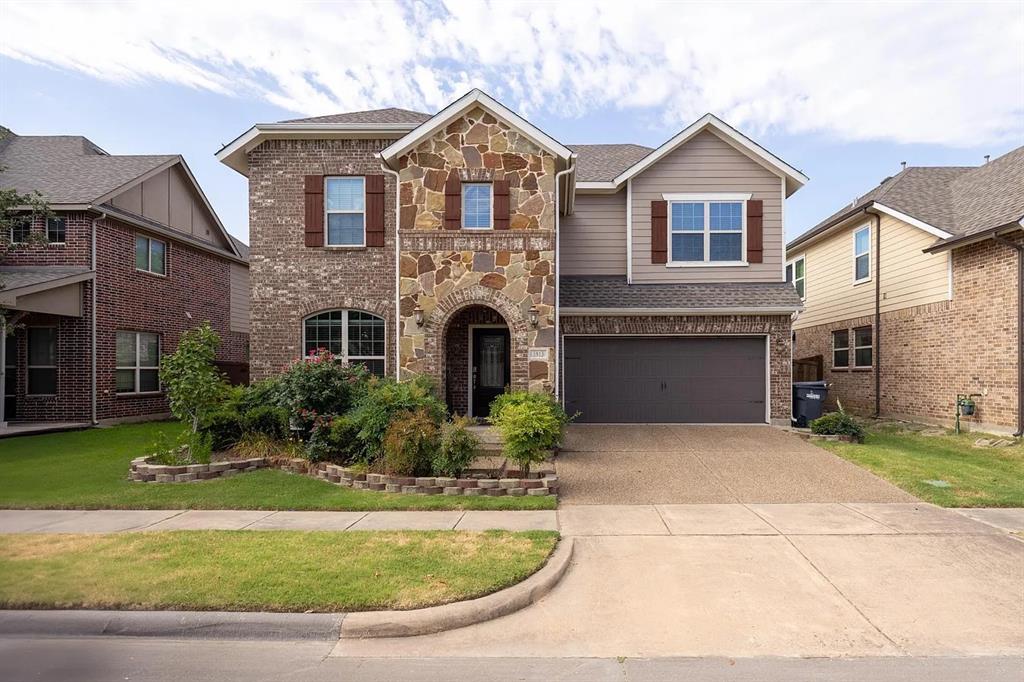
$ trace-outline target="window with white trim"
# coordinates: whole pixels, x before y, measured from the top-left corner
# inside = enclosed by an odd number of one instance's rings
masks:
[[[787,282],[793,284],[802,301],[805,297],[805,284],[806,274],[805,257],[802,256],[787,263],[785,273]]]
[[[10,227],[9,240],[11,244],[23,244],[28,242],[31,237],[31,232],[32,222],[31,218],[23,218],[21,219],[16,219]]]
[[[853,329],[854,337],[854,366],[859,368],[872,367],[872,327],[868,326]]]
[[[27,331],[28,348],[27,377],[27,394],[32,395],[57,395],[57,328],[52,326],[42,326],[40,327],[29,327]]]
[[[853,234],[853,254],[854,258],[853,269],[853,279],[855,284],[870,280],[871,276],[871,243],[870,224],[857,230]]]
[[[127,331],[116,331],[116,392],[120,394],[133,393],[151,393],[160,391],[159,375],[160,349],[159,335],[154,333]]]
[[[324,202],[325,210],[325,246],[365,246],[365,179],[361,177],[326,177],[325,182]]]
[[[493,225],[493,189],[491,183],[462,183],[462,227],[468,229],[491,229]]]
[[[306,356],[316,354],[318,350],[326,350],[345,362],[352,364],[362,364],[373,374],[383,377],[385,370],[385,323],[383,319],[370,313],[356,310],[333,310],[324,312],[305,318],[303,326],[303,349]]]
[[[66,219],[63,217],[51,217],[46,219],[46,227],[47,241],[52,244],[62,244],[66,242]]]
[[[741,201],[669,201],[670,232],[670,261],[674,263],[742,263],[744,259],[743,251],[745,216],[745,202]]]
[[[137,270],[148,272],[162,276],[166,274],[166,246],[165,242],[142,235],[136,235],[135,253]]]
[[[845,329],[843,330],[837,330],[832,332],[833,368],[845,368],[849,367],[849,331]]]

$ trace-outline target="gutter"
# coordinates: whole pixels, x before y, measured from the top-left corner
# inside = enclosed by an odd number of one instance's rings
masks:
[[[97,222],[108,215],[102,211],[91,220],[91,265],[94,275],[91,286],[91,408],[91,422],[94,426],[98,424],[97,395],[97,285],[98,281],[95,275],[97,267],[97,244],[96,240],[97,228]]]
[[[873,264],[875,270],[874,277],[875,288],[874,305],[874,330],[873,335],[874,347],[872,360],[874,379],[874,416],[877,420],[881,415],[881,400],[880,396],[881,380],[881,349],[882,345],[880,301],[881,301],[881,249],[880,216],[875,208],[867,207],[864,212],[874,217],[874,225],[873,229],[875,241]]]
[[[1009,240],[995,235],[994,240],[1017,251],[1018,265],[1017,281],[1018,286],[1017,299],[1018,318],[1017,325],[1017,343],[1018,349],[1017,366],[1018,374],[1017,379],[1018,411],[1018,419],[1017,430],[1013,435],[1018,438],[1024,435],[1024,245]]]
[[[395,237],[394,254],[395,260],[394,269],[395,280],[394,301],[395,308],[394,312],[395,326],[394,349],[394,374],[397,382],[400,377],[400,328],[401,324],[400,317],[400,234],[400,178],[399,173],[391,169],[383,159],[382,155],[378,154],[381,169],[387,174],[393,176],[395,180]]]
[[[938,242],[924,249],[924,253],[935,253],[965,246],[992,238],[999,240],[1000,233],[1004,232],[1008,233],[1017,230],[1024,229],[1024,218],[1023,220],[1008,223],[973,234],[956,237]]]
[[[575,171],[577,154],[573,153],[570,157],[569,167],[555,174],[555,209],[554,213],[555,225],[555,255],[554,282],[555,290],[554,319],[554,356],[550,364],[557,369],[554,379],[554,394],[557,401],[560,393],[562,370],[560,360],[560,288],[559,284],[561,272],[560,267],[560,205],[561,188],[560,181],[562,177]],[[566,182],[568,186],[568,177]]]
[[[791,315],[800,311],[803,307],[783,306],[774,307],[736,307],[704,308],[635,308],[623,307],[613,308],[569,307],[561,309],[561,314],[565,316],[668,316],[691,315],[705,316],[726,315]]]

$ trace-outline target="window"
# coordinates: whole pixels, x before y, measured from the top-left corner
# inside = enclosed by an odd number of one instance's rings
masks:
[[[57,332],[56,327],[29,327],[28,332],[28,380],[27,393],[34,395],[55,395],[57,386],[57,352],[56,348]]]
[[[793,284],[802,300],[805,298],[805,258],[802,256],[787,264],[785,272],[786,276],[786,281]]]
[[[462,185],[462,227],[469,229],[492,229],[492,185],[488,183],[467,183]]]
[[[870,280],[871,275],[870,250],[870,226],[866,226],[855,231],[853,236],[854,244],[854,284]]]
[[[845,368],[849,366],[849,330],[832,331],[833,365],[834,368]]]
[[[355,310],[335,310],[325,312],[309,317],[304,321],[303,338],[303,346],[305,355],[313,354],[319,349],[327,350],[348,363],[365,365],[370,372],[383,377],[385,369],[385,325],[383,319],[369,313]]]
[[[160,391],[159,378],[159,335],[154,333],[123,331],[118,331],[116,335],[116,393],[139,393],[156,392]]]
[[[136,269],[160,275],[166,275],[166,246],[164,242],[141,235],[136,235]]]
[[[49,243],[65,243],[66,239],[66,219],[62,217],[52,217],[47,219],[46,226],[47,239]]]
[[[365,246],[365,182],[363,177],[329,177],[325,179],[326,246]]]
[[[13,244],[23,244],[29,241],[31,233],[32,222],[30,218],[24,218],[14,222],[10,229],[10,242]]]
[[[741,263],[743,259],[744,201],[671,201],[670,207],[671,261],[677,263]]]
[[[872,367],[872,327],[861,327],[853,329],[854,335],[854,365],[857,367]]]

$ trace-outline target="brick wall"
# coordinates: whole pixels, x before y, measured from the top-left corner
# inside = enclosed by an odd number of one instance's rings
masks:
[[[976,399],[977,414],[968,420],[979,428],[1011,429],[1017,423],[1017,256],[1015,250],[991,240],[960,248],[953,252],[953,300],[886,313],[881,316],[881,415],[899,417],[952,425],[956,393],[984,393]],[[874,375],[872,371],[839,371],[832,369],[831,330],[873,325],[872,315],[799,330],[797,334],[795,358],[820,354],[824,356],[825,379],[833,384],[829,399],[832,408],[837,397],[849,411],[866,415],[874,414]]]
[[[383,174],[375,154],[394,140],[270,140],[249,153],[251,324],[251,374],[253,381],[277,373],[302,354],[302,319],[322,310],[345,308],[364,310],[384,318],[386,331],[386,373],[392,373],[394,358],[395,214],[395,185],[393,176],[385,175],[385,246],[346,249],[304,246],[304,176],[308,174]]]

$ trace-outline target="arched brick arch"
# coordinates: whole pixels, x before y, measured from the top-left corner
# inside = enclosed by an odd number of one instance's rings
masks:
[[[473,306],[483,306],[493,309],[503,318],[509,329],[510,335],[511,380],[513,388],[524,389],[528,387],[528,334],[529,326],[519,306],[499,291],[480,285],[473,285],[453,292],[441,301],[424,322],[424,351],[427,361],[427,372],[434,378],[441,396],[446,396],[446,343],[449,325],[459,312]]]

